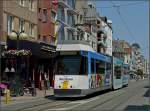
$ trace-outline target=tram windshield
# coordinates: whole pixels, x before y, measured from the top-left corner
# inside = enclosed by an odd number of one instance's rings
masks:
[[[87,58],[82,56],[61,56],[57,59],[57,63],[56,74],[59,75],[80,75],[78,74],[82,75],[85,74],[83,75],[87,74]]]

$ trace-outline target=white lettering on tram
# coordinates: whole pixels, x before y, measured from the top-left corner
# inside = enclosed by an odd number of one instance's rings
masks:
[[[59,80],[73,80],[73,78],[59,78]]]

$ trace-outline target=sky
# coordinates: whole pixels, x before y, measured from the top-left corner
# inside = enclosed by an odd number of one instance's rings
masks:
[[[135,42],[139,44],[141,48],[141,51],[145,58],[149,59],[149,4],[147,0],[144,1],[144,0],[123,1],[119,0],[121,1],[111,0],[113,1],[105,0],[93,0],[96,6],[97,12],[99,12],[100,15],[105,16],[112,21],[113,31],[113,38],[116,39],[118,38],[121,39],[125,40],[132,44],[132,43],[136,43]],[[112,6],[116,5],[114,6],[121,6],[117,8]]]

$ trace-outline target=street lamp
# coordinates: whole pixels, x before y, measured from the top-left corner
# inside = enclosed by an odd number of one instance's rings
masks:
[[[19,50],[19,40],[27,39],[28,37],[29,36],[25,33],[24,32],[24,31],[19,32],[13,31],[9,34],[9,37],[12,39],[16,39],[17,41],[17,50]]]
[[[14,40],[17,40],[17,47],[16,47],[17,51],[19,50],[19,40],[24,40],[24,39],[28,38],[28,35],[26,33],[24,33],[24,31],[21,31],[21,32],[16,32],[16,31],[13,31],[8,35],[10,39],[14,39]],[[19,67],[18,67],[18,59],[16,59],[17,62],[16,62],[16,74],[17,74],[18,78],[15,78],[16,79],[16,81],[15,81],[17,84],[15,84],[17,90],[15,90],[16,92],[15,92],[17,96],[19,94],[19,86],[18,86],[20,81],[19,81]],[[18,81],[17,80],[18,80]]]

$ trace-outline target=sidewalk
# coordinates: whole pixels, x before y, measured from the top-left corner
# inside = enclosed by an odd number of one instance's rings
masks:
[[[0,99],[1,99],[1,104],[0,105],[3,106],[11,105],[12,104],[23,103],[31,101],[34,101],[39,99],[44,98],[47,96],[50,96],[54,94],[53,91],[52,87],[51,89],[47,90],[46,91],[46,96],[45,94],[45,90],[41,90],[37,89],[36,90],[37,95],[34,97],[30,95],[27,95],[15,97],[11,97],[11,99],[10,103],[6,104],[5,102],[5,98],[3,95]]]

